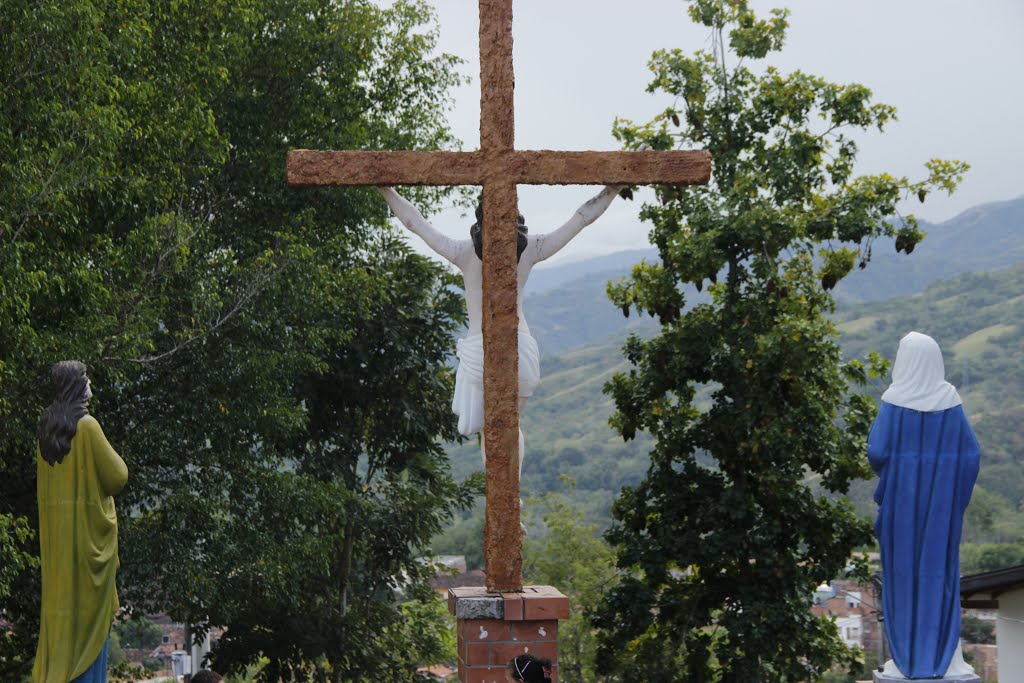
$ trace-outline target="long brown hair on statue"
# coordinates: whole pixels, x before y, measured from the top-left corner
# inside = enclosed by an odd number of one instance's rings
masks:
[[[476,221],[470,228],[470,234],[476,255],[482,262],[482,234],[483,216],[482,197],[481,197],[475,211]],[[528,229],[525,223],[525,219],[522,214],[518,214],[517,237],[517,264],[528,245]]]
[[[88,413],[88,383],[86,375],[87,369],[83,362],[72,360],[55,363],[51,369],[51,391],[52,401],[43,412],[37,430],[40,452],[44,460],[52,466],[61,463],[70,450],[72,440],[76,434],[78,421]]]

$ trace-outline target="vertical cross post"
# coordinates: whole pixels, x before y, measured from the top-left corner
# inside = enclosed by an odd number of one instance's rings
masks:
[[[522,544],[520,527],[518,442],[519,422],[518,399],[517,220],[518,213],[517,188],[511,179],[495,174],[486,178],[483,191],[483,256],[484,444],[487,461],[484,553],[488,589],[497,591],[522,589]],[[479,39],[481,71],[480,142],[486,161],[496,162],[514,150],[514,85],[512,35],[512,0],[481,0]],[[489,168],[500,169],[500,163],[490,163]]]

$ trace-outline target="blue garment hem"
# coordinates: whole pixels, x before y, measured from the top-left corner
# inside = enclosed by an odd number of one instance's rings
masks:
[[[107,679],[108,649],[109,651],[109,636],[98,656],[98,657],[86,671],[78,677],[74,679],[70,683],[106,683]]]

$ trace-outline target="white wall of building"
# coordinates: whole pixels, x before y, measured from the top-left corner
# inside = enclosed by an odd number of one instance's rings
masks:
[[[1024,589],[1018,589],[999,595],[998,599],[999,605],[996,632],[998,651],[999,683],[1024,683]]]
[[[198,645],[192,644],[190,653],[191,657],[191,671],[194,673],[203,670],[203,658],[211,651],[211,640],[209,632],[208,632],[202,644]]]
[[[859,647],[863,647],[863,631],[860,614],[836,618],[835,621],[841,638],[846,645],[851,648],[855,646]]]

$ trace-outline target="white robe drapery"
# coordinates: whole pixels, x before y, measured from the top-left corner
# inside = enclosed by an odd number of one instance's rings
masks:
[[[456,354],[459,360],[452,409],[459,416],[458,427],[460,433],[468,436],[482,431],[484,418],[483,367],[483,335],[472,335],[458,340]],[[519,363],[518,394],[520,399],[529,398],[538,385],[540,377],[539,348],[534,338],[529,334],[520,330],[518,334]]]

